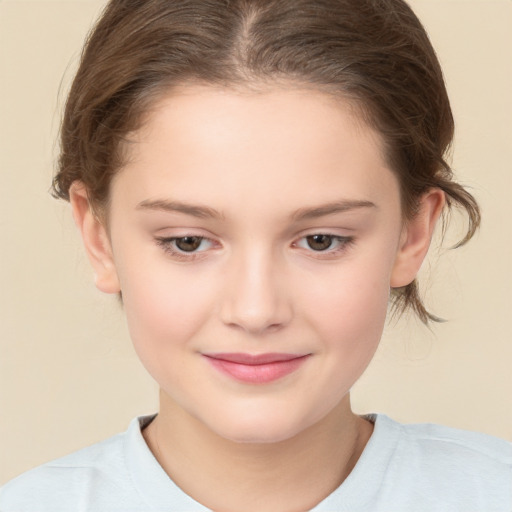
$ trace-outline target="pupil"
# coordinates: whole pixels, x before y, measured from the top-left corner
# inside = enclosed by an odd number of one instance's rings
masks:
[[[176,246],[181,250],[186,252],[190,252],[196,250],[200,246],[202,239],[199,237],[184,237],[176,239]]]
[[[313,249],[319,251],[325,250],[329,248],[332,244],[332,237],[329,235],[324,235],[320,234],[318,235],[312,235],[307,237],[307,241],[309,246]]]

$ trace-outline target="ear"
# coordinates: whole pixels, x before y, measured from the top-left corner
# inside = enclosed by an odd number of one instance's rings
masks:
[[[89,201],[87,190],[85,186],[82,182],[76,181],[71,186],[69,192],[73,215],[76,224],[81,233],[84,245],[95,274],[95,283],[98,289],[106,293],[118,293],[120,289],[119,281],[114,263],[110,240],[105,227],[93,210]]]
[[[391,288],[397,288],[402,287],[411,283],[415,278],[429,249],[434,229],[445,204],[445,195],[442,190],[435,188],[430,190],[421,197],[420,202],[419,209],[416,215],[404,225],[391,277]]]

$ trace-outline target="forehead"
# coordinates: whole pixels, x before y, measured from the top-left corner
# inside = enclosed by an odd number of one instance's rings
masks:
[[[395,179],[384,161],[380,136],[363,122],[350,102],[310,89],[274,89],[261,92],[233,90],[202,86],[188,86],[173,91],[156,102],[145,117],[142,128],[130,136],[127,166],[116,176],[113,187],[122,186],[127,194],[136,195],[143,200],[159,199],[162,194],[180,195],[181,200],[223,201],[227,195],[249,204],[255,194],[261,192],[260,206],[288,198],[299,202],[336,200],[344,196],[351,198],[362,194],[373,197],[360,198],[372,201],[387,187],[396,185]]]
[[[264,131],[267,137],[285,146],[306,137],[310,142],[304,149],[327,150],[334,137],[339,147],[340,135],[346,137],[348,128],[361,145],[382,146],[381,136],[364,122],[357,104],[337,95],[309,87],[282,84],[278,86],[255,89],[217,87],[208,85],[184,85],[174,88],[154,102],[142,118],[142,127],[128,138],[139,143],[157,142],[160,134],[165,138],[174,129],[179,133],[173,133],[175,142],[186,137],[193,138],[202,143],[200,147],[206,149],[211,141],[217,147],[223,136],[229,144],[228,138],[236,133],[243,148],[248,150],[263,142],[257,137]]]

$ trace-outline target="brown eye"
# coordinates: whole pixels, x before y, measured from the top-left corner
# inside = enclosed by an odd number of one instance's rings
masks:
[[[175,245],[180,251],[187,252],[192,252],[198,249],[203,241],[203,237],[191,236],[185,236],[187,237],[175,238]]]
[[[314,234],[316,235],[311,235],[306,237],[307,243],[310,248],[316,251],[323,251],[331,247],[334,238],[330,235],[318,234]]]

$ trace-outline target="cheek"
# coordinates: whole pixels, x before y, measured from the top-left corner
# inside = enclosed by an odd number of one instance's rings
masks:
[[[186,268],[153,261],[145,265],[141,271],[136,273],[131,272],[121,273],[120,278],[124,304],[129,330],[136,351],[145,365],[151,364],[150,359],[157,359],[190,342],[208,319],[213,294],[207,280],[194,278]],[[202,284],[198,290],[198,283]]]
[[[337,330],[339,325],[358,327],[374,323],[380,324],[386,314],[390,290],[390,264],[370,260],[367,264],[360,262],[349,262],[345,265],[335,267],[323,277],[314,274],[305,282],[302,294],[308,308],[321,323],[327,327],[331,326]]]
[[[312,328],[320,335],[324,343],[324,349],[331,354],[333,364],[342,365],[346,372],[356,374],[363,371],[376,349],[381,337],[387,315],[389,296],[389,262],[368,261],[366,265],[362,260],[333,269],[329,279],[310,279],[307,287],[309,292],[304,296],[304,314]]]
[[[326,349],[335,356],[333,358],[347,367],[348,363],[355,371],[363,365],[363,369],[369,361],[377,347],[381,337],[387,313],[388,293],[385,289],[377,289],[373,287],[366,289],[360,287],[339,292],[330,302],[326,303],[319,317],[318,330],[322,329],[323,336],[326,341]]]

